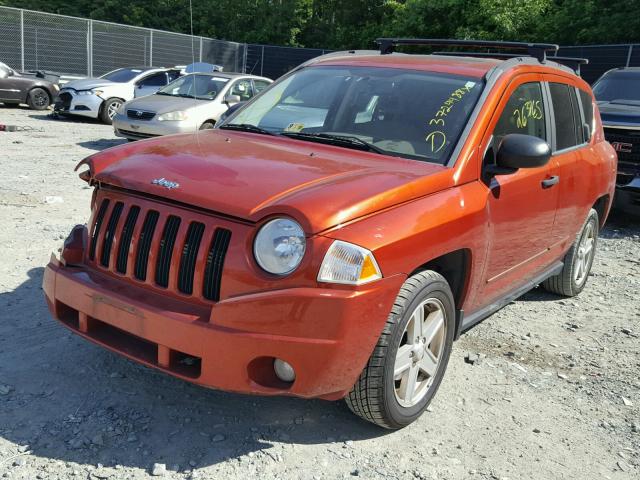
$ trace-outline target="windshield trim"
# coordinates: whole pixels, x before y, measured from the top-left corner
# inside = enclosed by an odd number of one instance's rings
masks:
[[[450,153],[446,158],[438,159],[394,152],[386,152],[382,155],[438,165],[448,168],[454,167],[464,144],[464,140],[468,135],[476,120],[489,94],[487,78],[497,70],[496,66],[487,72],[484,77],[474,77],[455,73],[426,70],[407,66],[386,66],[380,67],[369,67],[389,70],[393,70],[462,79],[477,82],[481,87],[479,94],[458,135],[452,142],[453,147]],[[237,116],[265,93],[301,70],[315,68],[358,68],[360,65],[344,64],[310,64],[304,63],[279,78],[258,94],[254,95],[242,108],[235,111],[222,122],[216,128],[233,123],[233,119]],[[493,85],[500,75],[494,75],[492,79]],[[306,140],[296,139],[300,141]]]

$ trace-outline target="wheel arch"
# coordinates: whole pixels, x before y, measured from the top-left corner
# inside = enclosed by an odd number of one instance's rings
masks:
[[[447,281],[452,291],[455,303],[456,313],[456,337],[457,339],[462,319],[462,306],[464,303],[470,281],[471,261],[471,250],[467,248],[461,248],[439,256],[419,266],[411,272],[410,276],[414,275],[422,271],[429,270],[435,271],[442,275]]]
[[[596,200],[592,207],[597,212],[599,219],[599,227],[602,228],[605,223],[610,209],[611,203],[610,194],[605,194]]]

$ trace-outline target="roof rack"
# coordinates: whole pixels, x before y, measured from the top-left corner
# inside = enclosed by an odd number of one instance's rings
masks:
[[[444,46],[474,47],[500,49],[521,50],[526,50],[529,56],[537,58],[542,64],[546,59],[547,52],[557,52],[559,48],[557,44],[516,42],[500,41],[476,40],[440,39],[423,39],[401,38],[379,38],[375,41],[380,47],[380,54],[391,54],[398,45]]]
[[[523,55],[505,53],[475,52],[441,51],[439,52],[433,52],[434,55],[444,55],[449,56],[491,58],[506,58],[504,59],[520,57]],[[587,58],[566,57],[560,56],[549,56],[548,59],[566,66],[574,70],[577,75],[580,75],[580,67],[589,63]]]

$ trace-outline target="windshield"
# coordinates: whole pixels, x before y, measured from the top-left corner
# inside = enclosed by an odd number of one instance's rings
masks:
[[[212,100],[216,98],[228,82],[228,78],[209,75],[195,74],[184,76],[176,80],[159,90],[156,94],[194,98],[204,100]]]
[[[482,86],[478,80],[452,75],[391,68],[366,67],[319,66],[305,68],[285,78],[229,119],[222,128],[235,125],[256,127],[268,132],[308,141],[321,140],[325,142],[348,137],[350,146],[367,145],[369,151],[440,163],[445,163],[461,132],[480,94]]]
[[[100,78],[119,83],[126,83],[132,80],[143,72],[143,69],[122,68],[110,72],[100,77]]]
[[[630,100],[635,101],[640,101],[640,72],[622,72],[614,72],[607,74],[600,80],[596,83],[593,89],[593,93],[598,101]]]
[[[10,67],[9,67],[5,64],[1,62],[0,63],[0,78],[4,78],[9,76],[12,71]]]

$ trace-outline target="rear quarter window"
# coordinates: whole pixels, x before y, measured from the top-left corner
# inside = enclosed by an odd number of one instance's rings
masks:
[[[595,129],[593,107],[593,101],[591,95],[583,90],[579,90],[579,94],[580,100],[584,114],[584,121],[589,127],[592,136]]]

